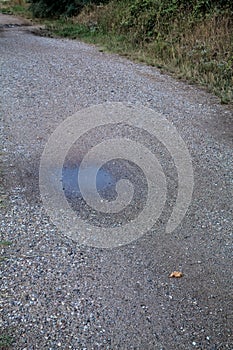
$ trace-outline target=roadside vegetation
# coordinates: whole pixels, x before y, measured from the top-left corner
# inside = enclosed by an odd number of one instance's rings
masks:
[[[172,74],[178,78],[203,86],[218,96],[222,103],[233,103],[233,0],[227,0],[132,0],[105,1],[95,0],[73,0],[65,1],[61,0],[54,2],[50,0],[31,0],[30,4],[22,0],[11,2],[11,10],[8,5],[8,10],[19,14],[24,12],[27,17],[31,10],[31,15],[43,22],[52,35],[76,39],[81,39],[87,42],[100,45],[102,49],[121,54],[135,60],[156,66]]]

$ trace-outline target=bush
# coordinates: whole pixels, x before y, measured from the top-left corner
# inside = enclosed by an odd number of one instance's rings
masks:
[[[58,17],[62,15],[68,17],[76,15],[80,12],[85,5],[92,3],[99,5],[97,4],[109,2],[106,0],[103,1],[99,0],[67,0],[69,1],[61,0],[57,1],[47,0],[30,0],[31,5],[30,9],[35,17],[43,18],[54,17]]]
[[[196,20],[201,17],[214,12],[219,11],[219,13],[229,10],[233,11],[233,0],[194,0],[190,1],[184,0],[130,0],[125,13],[122,24],[126,32],[131,28],[136,29],[143,38],[152,36],[155,37],[157,33],[163,32],[165,36],[173,20],[180,20],[183,18],[184,22],[187,18]],[[161,22],[162,24],[162,32],[160,26]]]
[[[164,16],[164,18],[169,18],[177,13],[181,10],[185,13],[189,12],[197,14],[204,14],[210,12],[213,8],[221,10],[226,8],[233,11],[233,0],[194,0],[187,2],[187,0],[128,0],[126,6],[130,5],[131,16],[135,18],[142,15],[146,11],[150,10],[151,12],[150,18],[148,22],[153,22],[153,18],[157,16]],[[70,17],[79,13],[85,5],[90,4],[98,5],[107,3],[110,0],[67,0],[69,1],[61,0],[57,1],[45,0],[30,0],[32,13],[36,17],[57,17],[61,15]]]

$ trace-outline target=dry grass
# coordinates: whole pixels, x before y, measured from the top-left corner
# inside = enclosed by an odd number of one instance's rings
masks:
[[[145,61],[148,57],[155,64],[159,64],[165,66],[171,71],[182,77],[205,86],[222,98],[222,102],[233,101],[233,40],[232,19],[228,16],[213,16],[202,21],[191,25],[183,25],[186,30],[178,35],[175,29],[172,30],[166,40],[156,40],[142,47],[145,54]]]

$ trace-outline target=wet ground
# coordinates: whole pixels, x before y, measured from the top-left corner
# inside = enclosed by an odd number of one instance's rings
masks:
[[[2,164],[5,186],[10,201],[2,211],[2,239],[12,242],[12,246],[2,248],[2,255],[6,258],[1,264],[1,333],[11,335],[15,342],[11,348],[19,350],[26,349],[129,349],[150,350],[191,349],[218,350],[232,349],[232,314],[231,310],[232,282],[232,206],[232,107],[220,105],[217,98],[196,87],[177,81],[153,68],[131,62],[116,55],[104,54],[95,47],[78,42],[34,36],[24,24],[10,16],[0,16],[0,22],[4,24],[0,33],[0,39],[2,62],[1,66]],[[117,197],[116,185],[122,178],[131,182],[134,189],[131,205],[123,214],[105,215],[90,208],[83,200],[77,178],[83,154],[105,136],[123,136],[144,144],[158,159],[165,174],[168,192],[164,209],[156,223],[148,232],[137,240],[117,248],[108,249],[79,245],[56,227],[45,210],[40,197],[39,182],[39,169],[42,153],[51,134],[68,117],[93,105],[119,101],[129,103],[135,107],[142,105],[160,113],[176,128],[188,147],[192,159],[194,174],[194,188],[192,202],[181,224],[171,233],[166,233],[165,229],[178,193],[178,173],[169,153],[161,143],[144,131],[133,130],[128,125],[109,127],[102,135],[100,129],[92,130],[85,139],[80,138],[67,155],[61,173],[61,184],[68,202],[79,218],[91,222],[94,228],[124,225],[134,219],[144,208],[148,192],[148,182],[140,168],[130,161],[117,158],[103,165],[97,173],[97,190],[103,200],[114,201]],[[183,278],[173,280],[167,276],[174,270],[183,271]],[[90,172],[95,172],[95,162],[90,167]]]

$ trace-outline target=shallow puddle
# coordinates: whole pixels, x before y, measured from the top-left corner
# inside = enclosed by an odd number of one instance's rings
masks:
[[[63,188],[65,192],[67,198],[70,199],[81,198],[82,196],[78,183],[78,177],[79,165],[71,165],[73,166],[64,165],[62,173],[62,178]],[[96,179],[96,187],[99,193],[103,193],[104,197],[110,197],[107,199],[113,199],[113,192],[115,192],[116,180],[113,176],[110,171],[101,167],[98,172]],[[93,164],[90,168],[90,173],[97,169]],[[88,182],[89,180],[87,176],[85,185],[86,185],[88,189]]]

